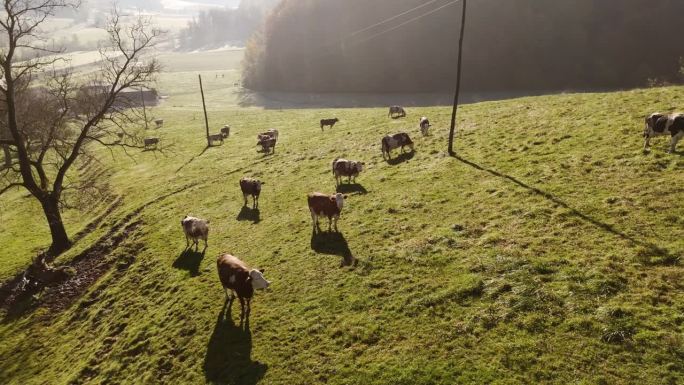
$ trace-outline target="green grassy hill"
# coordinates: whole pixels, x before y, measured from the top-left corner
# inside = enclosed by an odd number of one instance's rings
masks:
[[[388,120],[385,109],[289,110],[240,109],[221,105],[222,87],[210,92],[210,120],[215,131],[225,123],[232,124],[232,136],[221,146],[205,149],[199,95],[191,96],[192,73],[162,76],[162,80],[188,82],[151,113],[165,119],[165,127],[155,132],[168,147],[163,153],[101,154],[102,164],[82,165],[82,172],[106,172],[110,197],[66,213],[70,234],[80,233],[75,247],[55,263],[74,263],[87,278],[64,289],[50,289],[21,308],[5,314],[0,324],[0,384],[208,383],[249,384],[451,384],[455,383],[672,384],[684,382],[684,204],[684,153],[666,154],[665,139],[654,139],[652,152],[642,153],[642,117],[651,111],[682,108],[682,87],[601,94],[559,95],[466,105],[460,113],[457,159],[445,155],[450,108],[410,108],[408,119]],[[19,272],[50,239],[38,207],[20,191],[0,199],[0,277],[4,281]],[[331,162],[336,156],[364,160],[367,167],[350,193],[339,224],[341,233],[313,237],[306,199],[308,191],[334,192]],[[249,330],[239,329],[239,304],[223,317],[224,296],[215,269],[216,256],[227,251],[265,271],[273,286],[255,296]],[[206,255],[184,251],[185,241],[178,221],[187,213],[212,220]],[[415,140],[417,152],[399,162],[383,162],[379,146],[383,134],[407,130]],[[246,174],[266,180],[258,214],[244,209],[237,181]],[[280,140],[273,156],[256,153],[256,133],[271,127],[279,128]],[[424,114],[434,123],[432,137],[419,137],[417,121]],[[342,122],[322,133],[317,120],[336,115]],[[351,254],[358,263],[340,267]]]

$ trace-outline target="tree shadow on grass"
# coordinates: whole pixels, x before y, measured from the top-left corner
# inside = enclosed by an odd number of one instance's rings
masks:
[[[401,163],[405,162],[411,159],[415,156],[415,151],[411,151],[409,152],[401,153],[397,156],[393,158],[385,160],[390,165],[397,165]]]
[[[206,151],[212,147],[213,146],[205,146],[203,150],[197,155],[193,157],[176,170],[176,172],[179,172],[186,167],[191,163],[197,158],[202,156]]]
[[[615,229],[613,225],[601,221],[572,207],[568,204],[552,194],[535,187],[529,185],[512,176],[507,175],[495,170],[484,167],[459,156],[455,155],[454,158],[470,166],[479,170],[484,171],[494,176],[505,179],[570,211],[571,214],[592,225],[599,229],[644,248],[646,253],[662,257],[663,264],[678,264],[680,257],[671,253],[666,249],[660,247],[650,242],[641,240]]]
[[[182,251],[174,262],[172,266],[177,269],[186,270],[194,277],[199,275],[199,270],[201,262],[205,256],[206,248],[201,251],[195,250],[191,248],[187,248],[183,251]]]
[[[316,253],[332,255],[336,255],[342,257],[340,267],[356,265],[357,261],[353,256],[347,242],[342,233],[330,231],[325,232],[319,231],[312,231],[311,242],[311,247]]]
[[[257,207],[253,209],[247,206],[243,206],[236,219],[239,221],[250,221],[257,225],[261,220],[260,215],[260,211]]]
[[[205,377],[208,381],[220,384],[237,384],[252,385],[258,383],[263,377],[268,368],[266,364],[251,360],[252,338],[248,322],[243,329],[235,325],[230,313],[232,303],[225,301],[217,320],[208,344],[203,366]]]
[[[338,185],[336,189],[336,192],[344,194],[349,194],[353,193],[360,194],[366,194],[369,192],[360,184],[356,183],[348,184],[343,184],[345,183]]]

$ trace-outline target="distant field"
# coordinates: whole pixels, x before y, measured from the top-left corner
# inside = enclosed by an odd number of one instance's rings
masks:
[[[70,234],[96,223],[57,263],[67,263],[92,245],[102,246],[101,260],[111,262],[110,270],[73,303],[55,305],[47,301],[59,292],[51,290],[33,300],[35,308],[5,317],[0,324],[0,384],[160,384],[460,384],[678,384],[684,382],[684,179],[684,147],[676,154],[665,154],[665,139],[654,140],[651,152],[641,152],[643,115],[654,110],[683,109],[682,86],[614,93],[547,96],[465,105],[460,111],[456,159],[445,154],[450,111],[449,107],[409,107],[407,119],[390,120],[385,108],[271,110],[236,107],[241,93],[235,88],[237,53],[229,51],[198,56],[169,54],[160,58],[166,66],[157,86],[168,99],[148,113],[165,119],[164,128],[147,133],[161,137],[166,153],[101,154],[113,199],[65,212]],[[14,276],[49,240],[38,208],[22,191],[0,198],[0,280]],[[228,251],[265,270],[272,288],[255,296],[249,331],[237,328],[238,304],[228,318],[222,317],[223,294],[215,272],[215,257]],[[313,236],[305,199],[308,191],[335,192],[330,162],[336,157],[364,160],[367,168],[358,178],[359,186],[342,186],[349,196],[339,224],[341,233]],[[179,221],[187,213],[212,220],[207,253],[187,252]],[[204,77],[212,132],[227,122],[233,132],[224,145],[205,149],[201,101],[196,83],[198,70]],[[391,162],[382,161],[379,145],[382,135],[406,130],[416,140],[416,153]],[[245,174],[266,180],[258,213],[244,208],[237,182]],[[274,156],[256,152],[256,133],[271,127],[281,130]],[[115,225],[131,225],[122,243],[114,247],[100,239]],[[433,122],[433,136],[419,137],[417,122],[423,114]],[[318,119],[337,116],[341,123],[321,133]],[[351,255],[358,261],[355,266],[339,267]],[[108,208],[112,211],[99,222],[94,220]]]

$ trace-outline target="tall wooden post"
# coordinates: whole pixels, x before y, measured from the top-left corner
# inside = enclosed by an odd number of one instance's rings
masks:
[[[211,143],[209,139],[209,129],[207,113],[204,94],[203,89],[201,75],[198,75],[199,79],[200,88],[202,99],[204,113],[206,132],[207,142],[207,146],[211,146]]]
[[[145,123],[145,128],[147,131],[148,127],[148,122],[146,114],[145,98],[142,86],[140,89],[140,94],[143,110],[144,119]]]
[[[450,129],[448,147],[448,151],[451,156],[455,155],[453,148],[453,142],[456,124],[456,118],[459,100],[461,78],[462,58],[462,51],[466,18],[466,14],[467,0],[462,0],[463,2],[461,26],[459,40],[458,62],[456,86],[454,98]]]

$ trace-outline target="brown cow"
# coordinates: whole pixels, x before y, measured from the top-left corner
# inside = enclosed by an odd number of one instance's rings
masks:
[[[217,267],[219,278],[226,293],[226,299],[231,305],[236,296],[240,300],[241,308],[241,315],[240,317],[241,325],[244,320],[249,318],[251,307],[251,300],[254,294],[254,289],[266,289],[271,283],[265,279],[263,275],[264,270],[252,269],[248,267],[245,263],[236,257],[229,254],[222,254],[217,259]]]
[[[253,199],[253,209],[258,208],[258,201],[261,190],[261,187],[264,183],[257,179],[254,178],[242,177],[239,182],[244,199],[244,205],[247,206],[248,196],[251,195]]]
[[[338,118],[335,118],[331,119],[321,119],[320,121],[320,125],[322,132],[325,126],[330,126],[330,128],[333,128],[336,123],[340,121],[339,120]]]
[[[319,216],[327,216],[329,220],[329,226],[328,231],[331,231],[332,224],[334,224],[335,231],[338,231],[337,222],[340,217],[346,195],[339,193],[328,195],[316,192],[308,194],[308,205],[311,213],[313,224],[313,228],[314,232],[321,231],[318,219]]]
[[[257,145],[258,145],[262,147],[262,151],[266,153],[274,153],[275,151],[276,140],[277,139],[268,137],[260,136]]]

